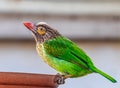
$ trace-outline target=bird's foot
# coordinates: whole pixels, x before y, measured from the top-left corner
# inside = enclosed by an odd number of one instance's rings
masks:
[[[60,84],[58,85],[63,84],[65,83],[65,81],[64,76],[58,73],[55,75],[58,76],[57,81],[56,79],[57,84]]]
[[[57,72],[57,76],[59,76],[58,80],[57,78],[57,83],[60,84],[64,84],[65,83],[65,79],[69,78],[73,75],[62,75],[58,73]]]

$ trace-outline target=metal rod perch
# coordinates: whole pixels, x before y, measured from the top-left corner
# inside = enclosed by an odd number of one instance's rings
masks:
[[[0,88],[57,88],[59,86],[59,82],[62,81],[64,81],[62,77],[63,76],[57,75],[49,75],[41,74],[25,73],[9,72],[0,72]]]

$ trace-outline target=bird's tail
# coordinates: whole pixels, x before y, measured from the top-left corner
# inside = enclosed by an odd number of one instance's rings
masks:
[[[117,82],[115,79],[102,71],[95,67],[92,67],[92,70],[97,73],[98,73],[106,78],[112,82],[115,83]]]

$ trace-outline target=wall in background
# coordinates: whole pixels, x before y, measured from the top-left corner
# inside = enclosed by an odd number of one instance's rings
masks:
[[[0,30],[3,32],[0,32],[0,38],[12,38],[17,39],[31,38],[30,34],[29,33],[23,25],[22,23],[25,21],[31,21],[35,23],[42,21],[46,22],[52,26],[53,27],[57,29],[63,34],[71,38],[79,38],[84,39],[88,38],[95,39],[93,38],[106,39],[119,39],[120,37],[120,3],[119,1],[105,0],[100,1],[98,0],[88,0],[84,1],[78,0],[72,1],[74,0],[69,1],[67,0],[63,1],[59,0],[49,0],[51,1],[45,0],[35,0],[37,1],[29,0],[10,0],[12,1],[6,0],[1,0],[0,3]]]
[[[119,82],[114,84],[113,84],[103,77],[97,74],[91,74],[80,78],[74,79],[70,79],[66,80],[66,85],[62,85],[58,88],[80,88],[78,87],[85,88],[120,88],[120,72],[119,68],[120,62],[120,10],[120,1],[118,0],[62,0],[1,0],[0,3],[0,71],[24,72],[34,73],[51,74],[55,74],[59,73],[57,72],[44,63],[38,55],[35,49],[35,42],[32,41],[33,37],[30,32],[30,31],[26,29],[23,25],[24,20],[25,21],[30,21],[36,23],[40,21],[42,21],[46,22],[59,31],[65,36],[70,37],[73,41],[77,40],[76,42],[92,59],[97,67],[114,77]],[[110,40],[112,41],[107,41]]]

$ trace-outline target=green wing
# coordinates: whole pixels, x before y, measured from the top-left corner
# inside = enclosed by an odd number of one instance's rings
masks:
[[[70,62],[74,64],[76,64],[84,68],[89,69],[89,66],[92,65],[93,65],[93,64],[90,59],[85,53],[82,49],[81,49],[75,44],[71,41],[64,37],[60,36],[58,37],[45,42],[44,45],[44,46],[46,50],[47,54],[52,55],[52,56],[57,58],[63,60]]]
[[[103,72],[95,67],[90,59],[83,50],[78,47],[78,46],[68,39],[64,37],[60,36],[59,37],[49,40],[44,43],[45,50],[47,54],[52,55],[52,57],[56,57],[57,59],[64,60],[77,65],[85,69],[89,69],[90,70],[98,73],[105,77],[114,83],[117,82],[115,79]]]

